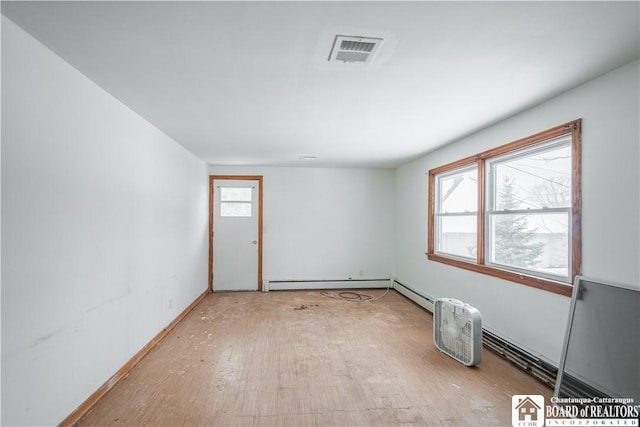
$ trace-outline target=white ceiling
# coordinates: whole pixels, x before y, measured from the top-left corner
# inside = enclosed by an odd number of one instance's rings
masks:
[[[467,134],[494,123],[630,61],[640,57],[639,2],[436,2],[432,1],[388,2],[183,1],[173,2],[2,2],[2,12],[87,76],[196,155],[211,164],[373,167],[394,167]],[[328,58],[335,34],[381,37],[385,40],[371,64],[328,63]],[[300,160],[301,155],[317,155],[317,160]]]

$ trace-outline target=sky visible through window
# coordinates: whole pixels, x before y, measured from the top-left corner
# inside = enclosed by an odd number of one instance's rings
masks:
[[[544,153],[516,159],[496,165],[496,183],[498,197],[495,201],[495,210],[521,210],[566,207],[571,207],[571,146],[567,145]],[[439,211],[443,213],[477,212],[477,168],[473,169],[441,179],[441,207]],[[556,215],[552,217],[532,214],[527,217],[531,231],[555,233],[566,231],[568,226],[566,215]],[[475,233],[476,227],[475,218],[462,217],[450,220],[449,225],[457,231]],[[514,192],[513,198],[518,205],[508,207],[501,205],[500,195],[504,190],[500,188],[511,181]]]

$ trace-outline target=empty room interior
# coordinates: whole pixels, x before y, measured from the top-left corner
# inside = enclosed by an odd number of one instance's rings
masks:
[[[542,396],[548,406],[563,376],[573,395],[633,397],[640,406],[638,363],[640,260],[640,1],[481,2],[392,1],[170,1],[116,2],[1,1],[1,424],[7,426],[91,425],[242,426],[497,425],[542,425],[531,415],[519,418],[516,396]],[[605,361],[601,370],[580,355]],[[613,313],[629,316],[619,328]]]

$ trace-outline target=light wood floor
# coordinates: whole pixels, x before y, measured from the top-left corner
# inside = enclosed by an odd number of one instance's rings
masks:
[[[77,425],[178,426],[441,426],[511,426],[511,395],[516,394],[542,394],[548,399],[552,393],[550,389],[485,349],[483,362],[475,368],[466,367],[435,349],[432,336],[432,315],[391,289],[382,299],[363,303],[348,302],[323,296],[320,291],[284,291],[265,293],[225,293],[208,295],[194,310],[81,420]],[[367,295],[380,296],[385,290],[363,290]]]

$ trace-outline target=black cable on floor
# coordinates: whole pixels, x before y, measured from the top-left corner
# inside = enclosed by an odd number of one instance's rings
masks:
[[[321,295],[331,298],[352,302],[364,302],[373,301],[381,298],[385,296],[389,292],[390,284],[384,293],[378,297],[374,297],[370,295],[357,292],[349,291],[344,291],[336,293],[332,291],[331,292],[327,291],[321,292]]]

